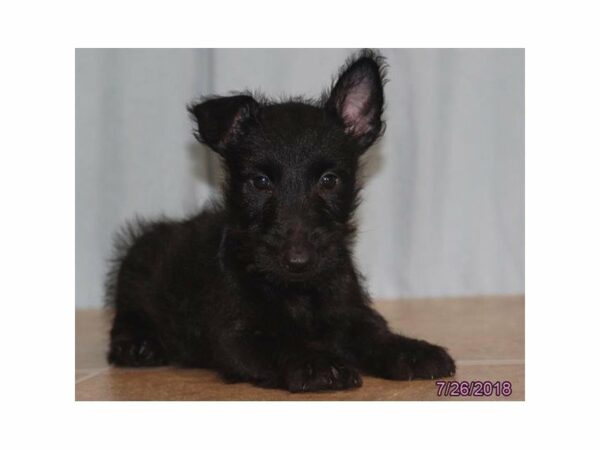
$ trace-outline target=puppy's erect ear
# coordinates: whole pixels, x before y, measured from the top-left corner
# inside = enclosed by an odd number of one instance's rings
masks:
[[[384,102],[383,89],[385,65],[382,57],[371,51],[366,50],[362,52],[343,69],[324,106],[339,117],[344,124],[346,132],[355,140],[361,151],[366,150],[379,136],[383,129],[382,115]]]
[[[207,100],[200,103],[189,105],[188,110],[195,118],[197,125],[197,129],[195,136],[200,142],[204,143],[218,153],[223,154],[228,147],[243,133],[244,127],[252,115],[258,104],[250,95],[237,95],[228,97],[218,97]]]

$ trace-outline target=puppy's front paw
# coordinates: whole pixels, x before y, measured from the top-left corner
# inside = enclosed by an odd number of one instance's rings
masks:
[[[108,358],[109,363],[119,366],[140,367],[161,366],[167,364],[167,360],[164,354],[162,347],[155,341],[149,339],[117,338],[111,342]]]
[[[360,387],[362,384],[362,379],[358,371],[341,363],[321,358],[315,358],[300,362],[296,362],[288,365],[285,370],[284,379],[285,387],[292,392],[305,392],[327,390],[340,390]]]
[[[404,345],[402,349],[388,360],[387,375],[391,378],[401,380],[410,380],[414,378],[425,379],[432,379],[453,376],[456,370],[455,364],[452,358],[445,349],[439,346],[430,344],[424,341],[416,340],[411,340],[409,345]]]

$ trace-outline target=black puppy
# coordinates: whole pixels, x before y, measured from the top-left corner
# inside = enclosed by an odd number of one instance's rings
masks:
[[[434,378],[454,375],[455,364],[444,348],[392,333],[384,320],[372,307],[352,261],[353,213],[357,205],[359,187],[356,180],[359,158],[382,133],[384,58],[371,51],[362,51],[346,64],[332,88],[320,101],[292,100],[278,103],[243,95],[211,98],[188,108],[197,122],[197,138],[221,156],[227,172],[223,204],[184,221],[163,221],[136,224],[121,236],[118,256],[108,281],[109,304],[115,309],[108,360],[118,366],[153,366],[171,363],[183,366],[213,368],[230,381],[248,381],[261,386],[284,388],[294,392],[353,388],[363,384],[359,371],[390,379]]]

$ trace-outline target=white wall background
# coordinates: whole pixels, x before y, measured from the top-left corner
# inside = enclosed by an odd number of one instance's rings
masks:
[[[361,227],[356,255],[373,297],[389,299],[440,296],[513,294],[524,293],[524,51],[511,49],[493,50],[389,50],[382,50],[389,62],[389,82],[386,87],[386,135],[366,159],[366,185],[359,217]],[[214,191],[219,175],[217,159],[193,140],[185,104],[203,94],[222,94],[246,88],[259,89],[268,95],[291,94],[318,95],[352,50],[343,49],[329,50],[109,50],[81,49],[76,54],[76,307],[99,307],[102,303],[103,279],[115,229],[134,215],[153,217],[163,213],[177,218],[197,210]]]

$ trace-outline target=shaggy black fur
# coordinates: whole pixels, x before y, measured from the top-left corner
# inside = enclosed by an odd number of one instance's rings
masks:
[[[117,366],[153,366],[167,364],[215,368],[226,380],[251,382],[260,386],[283,388],[294,392],[353,388],[362,385],[360,371],[390,379],[433,378],[454,375],[455,367],[453,360],[442,347],[392,333],[383,318],[370,307],[370,302],[352,262],[353,214],[357,204],[359,187],[356,180],[359,158],[382,133],[383,89],[385,66],[383,58],[373,51],[362,51],[344,65],[336,82],[320,101],[293,99],[275,103],[246,94],[206,99],[188,108],[197,122],[197,138],[222,156],[227,174],[223,204],[184,221],[161,221],[131,225],[120,237],[119,254],[109,280],[109,303],[115,310],[108,360]]]

